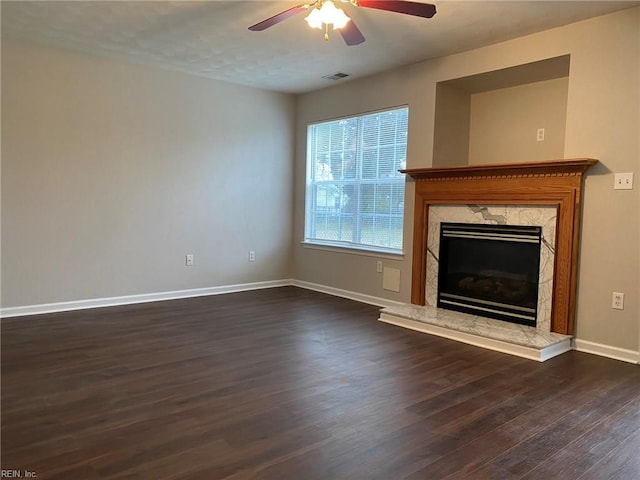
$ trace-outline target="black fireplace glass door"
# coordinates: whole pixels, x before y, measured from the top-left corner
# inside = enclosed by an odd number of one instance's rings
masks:
[[[438,288],[438,307],[451,309],[534,326],[537,309],[539,274],[541,227],[442,223],[441,227]]]

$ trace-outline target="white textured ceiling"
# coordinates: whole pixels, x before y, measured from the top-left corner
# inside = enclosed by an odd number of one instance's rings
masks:
[[[439,11],[431,20],[341,4],[367,39],[362,45],[347,47],[337,32],[324,42],[321,32],[307,27],[303,13],[262,32],[250,32],[247,27],[297,4],[301,0],[283,1],[9,1],[2,0],[2,35],[162,67],[226,81],[289,93],[302,93],[336,84],[322,76],[339,72],[349,73],[354,79],[399,66],[483,46],[637,5],[638,1],[433,1]]]

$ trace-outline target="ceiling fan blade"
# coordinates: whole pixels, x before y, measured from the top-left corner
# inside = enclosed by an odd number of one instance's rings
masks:
[[[432,4],[400,0],[358,0],[357,5],[361,7],[383,10],[426,18],[432,18],[436,13],[436,7]]]
[[[359,45],[365,41],[365,38],[352,19],[350,19],[346,26],[338,30],[345,41],[346,45],[351,46]]]
[[[249,30],[254,31],[262,31],[279,23],[295,15],[304,11],[308,8],[308,5],[300,5],[288,9],[256,24],[249,27]]]

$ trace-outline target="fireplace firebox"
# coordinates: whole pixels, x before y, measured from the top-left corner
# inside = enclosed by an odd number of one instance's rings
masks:
[[[437,306],[443,308],[536,327],[542,227],[534,226],[496,225],[455,223],[440,223],[440,241]]]

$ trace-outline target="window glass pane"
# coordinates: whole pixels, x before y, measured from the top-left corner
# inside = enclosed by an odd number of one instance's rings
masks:
[[[362,154],[362,179],[373,179],[377,178],[378,167],[378,150],[370,148],[365,150]]]
[[[396,143],[396,120],[395,116],[383,115],[381,119],[380,126],[380,138],[379,143],[382,145],[392,145]]]
[[[404,176],[397,171],[406,168],[406,148],[408,117],[408,108],[392,110],[312,125],[308,128],[308,177],[310,182],[307,186],[305,240],[317,243],[389,249],[395,251],[402,251],[402,232],[404,205]]]
[[[377,186],[376,193],[376,214],[390,214],[391,196],[391,185],[387,184],[383,184]]]
[[[397,169],[396,150],[394,146],[384,147],[379,150],[378,175],[379,177],[386,178],[393,177],[397,173]]]
[[[344,152],[340,162],[336,167],[335,179],[342,180],[355,179],[357,174],[356,163],[356,157],[355,150],[349,150]]]
[[[315,127],[315,141],[316,149],[317,153],[328,153],[330,148],[330,125],[319,125]]]
[[[362,184],[360,191],[360,214],[369,214],[374,213],[375,209],[375,184]]]
[[[378,120],[377,116],[367,116],[362,119],[362,148],[373,147],[377,146],[378,142]]]

